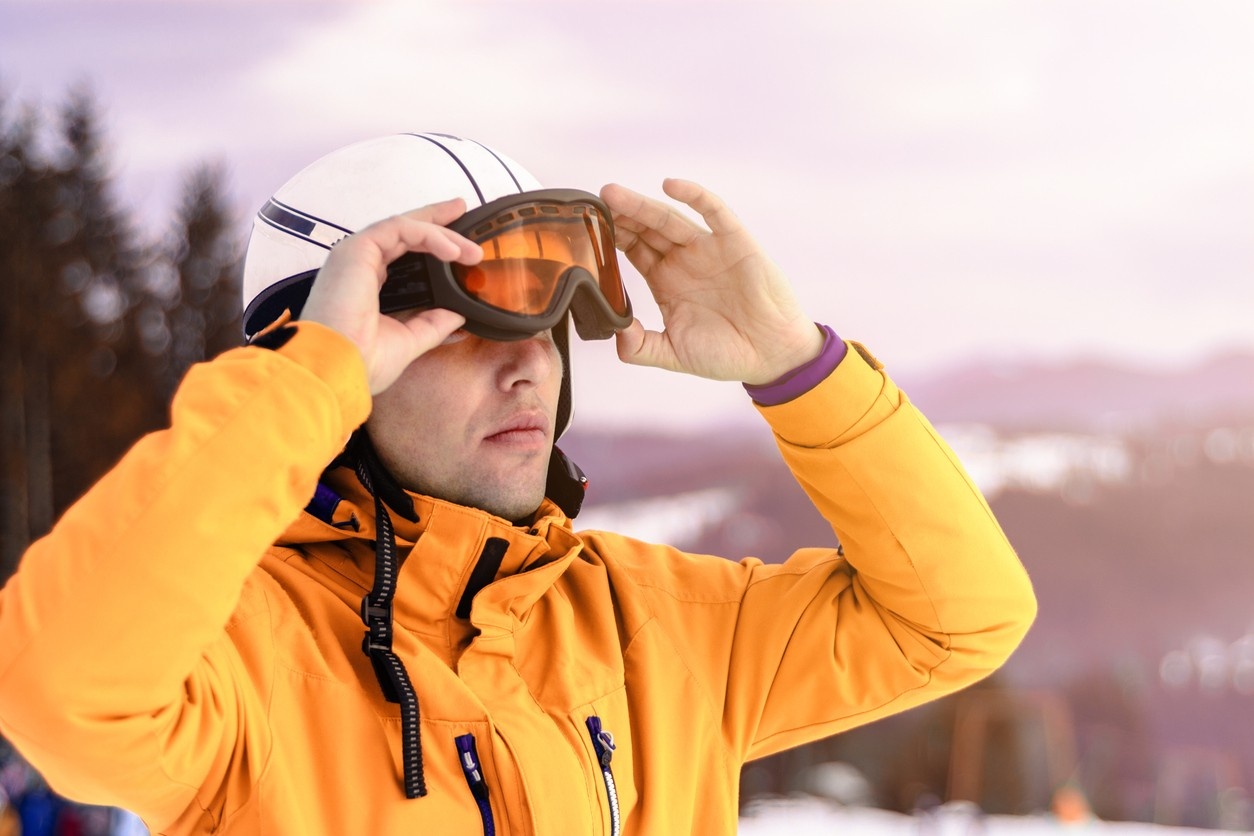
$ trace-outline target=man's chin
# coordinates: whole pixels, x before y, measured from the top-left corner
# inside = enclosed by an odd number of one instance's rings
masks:
[[[509,521],[515,525],[526,525],[533,521],[544,497],[543,492],[540,492],[539,498],[503,501],[482,501],[471,504],[464,503]]]
[[[476,456],[465,464],[454,478],[443,481],[428,478],[424,485],[426,493],[436,498],[484,511],[510,521],[530,522],[546,496],[548,465],[552,446],[539,453],[522,457],[512,456]]]
[[[466,492],[459,498],[450,498],[450,500],[469,507],[479,509],[517,524],[527,523],[533,520],[537,511],[544,499],[546,486],[545,481],[534,479],[529,480],[530,487],[523,487],[511,482],[506,477],[486,484],[497,489],[484,490],[481,486]],[[519,476],[515,472],[512,479],[517,480]]]

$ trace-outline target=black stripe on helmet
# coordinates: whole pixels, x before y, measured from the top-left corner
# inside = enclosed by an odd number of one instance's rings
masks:
[[[483,193],[475,179],[467,167],[453,151],[449,148],[429,135],[425,134],[409,133],[408,135],[423,139],[428,141],[440,148],[452,158],[462,170],[474,189],[481,205],[486,203]]]
[[[261,217],[269,221],[274,225],[282,229],[286,229],[302,237],[308,237],[315,231],[316,222],[299,216],[271,200],[260,210]]]
[[[351,230],[300,211],[271,198],[257,215],[262,221],[275,228],[308,242],[328,249],[344,237],[352,233]]]
[[[273,204],[277,207],[307,220],[332,228],[341,232],[345,235],[353,234],[353,230],[347,228],[284,203],[272,197],[269,202]]]
[[[524,191],[522,187],[514,173],[506,163],[490,148],[474,140],[470,140],[481,147],[497,160],[507,172],[514,183],[516,188],[520,193]]]

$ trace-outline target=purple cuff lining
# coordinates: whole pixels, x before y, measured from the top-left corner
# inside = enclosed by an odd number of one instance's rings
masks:
[[[847,351],[847,347],[830,326],[816,324],[824,333],[825,337],[822,349],[814,359],[798,367],[769,383],[760,385],[742,384],[755,403],[764,406],[774,406],[793,400],[813,388],[830,375],[843,359]]]

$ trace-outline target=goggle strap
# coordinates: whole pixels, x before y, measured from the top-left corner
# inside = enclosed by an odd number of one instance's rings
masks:
[[[380,293],[381,312],[385,313],[412,308],[432,307],[435,303],[430,280],[420,260],[404,257],[393,263],[388,269],[386,280]]]

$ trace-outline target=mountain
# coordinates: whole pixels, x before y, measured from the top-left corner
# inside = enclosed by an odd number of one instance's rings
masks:
[[[928,375],[908,375],[897,381],[933,423],[975,422],[1007,429],[1117,430],[1167,424],[1213,424],[1254,416],[1254,354],[1232,353],[1183,369],[1146,370],[1093,361],[1062,364],[969,364]]]

